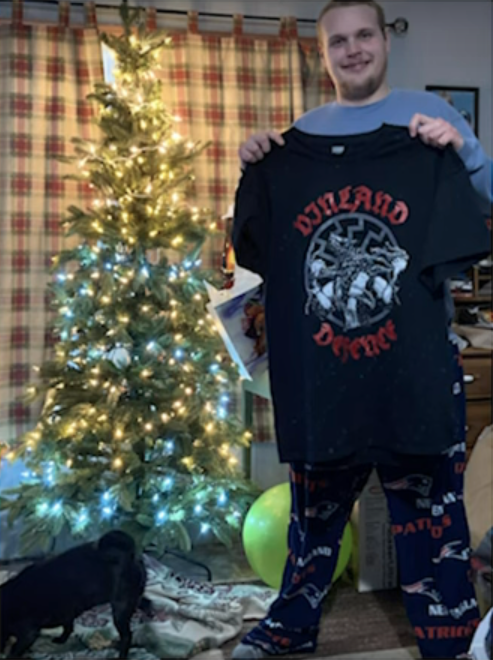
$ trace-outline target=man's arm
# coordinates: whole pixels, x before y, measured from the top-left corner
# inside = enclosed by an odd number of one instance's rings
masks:
[[[451,144],[461,158],[468,172],[473,186],[483,201],[490,205],[493,201],[491,161],[486,155],[478,139],[467,122],[458,111],[445,101],[440,100],[440,117],[431,117],[421,114],[414,115],[410,124],[410,132],[412,136],[417,136],[427,144],[437,147],[444,147]]]

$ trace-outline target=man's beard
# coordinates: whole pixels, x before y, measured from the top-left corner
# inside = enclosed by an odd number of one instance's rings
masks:
[[[359,82],[344,81],[339,83],[339,88],[340,96],[347,101],[354,102],[363,101],[373,96],[384,83],[386,76],[387,66],[384,66],[380,73],[372,76],[363,81]]]

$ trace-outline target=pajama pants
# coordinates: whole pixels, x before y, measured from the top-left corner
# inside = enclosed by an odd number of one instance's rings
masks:
[[[398,559],[400,584],[407,612],[423,658],[458,658],[467,653],[480,617],[471,578],[469,535],[463,500],[463,476],[465,465],[465,428],[463,387],[458,379],[453,390],[458,398],[456,443],[446,452],[437,456],[403,457],[401,466],[367,465],[334,469],[300,464],[291,464],[290,475],[292,510],[288,535],[289,552],[279,596],[271,607],[267,617],[243,639],[243,643],[258,646],[268,654],[277,655],[299,652],[315,652],[323,601],[330,589],[342,535],[355,503],[365,484],[373,467],[377,469],[387,499]],[[458,374],[462,374],[461,367],[457,365]]]

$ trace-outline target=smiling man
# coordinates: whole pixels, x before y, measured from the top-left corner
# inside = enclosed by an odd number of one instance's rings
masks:
[[[352,397],[351,413],[339,423],[335,406],[310,395],[299,407],[303,414],[297,415],[296,403],[275,409],[277,437],[281,460],[290,463],[292,502],[288,557],[280,593],[267,615],[233,651],[233,660],[248,660],[315,651],[323,601],[329,590],[345,525],[373,466],[377,469],[388,501],[398,555],[403,598],[423,658],[465,658],[480,617],[469,573],[469,536],[463,502],[463,474],[465,463],[465,435],[463,377],[457,348],[447,344],[443,293],[436,336],[443,342],[443,364],[425,377],[417,355],[430,344],[432,322],[410,340],[406,360],[416,363],[421,385],[416,388],[403,373],[388,391],[389,398],[399,390],[413,412],[411,420],[391,409],[395,425],[382,413],[374,441],[375,412],[357,417],[358,402],[370,400],[371,391],[359,391],[366,359],[379,366],[382,355],[395,355],[398,338],[392,321],[379,328],[371,320],[392,303],[408,270],[425,258],[425,238],[438,217],[446,217],[434,234],[438,253],[448,246],[453,222],[461,226],[463,244],[484,227],[480,204],[488,214],[491,202],[491,165],[474,133],[461,115],[445,101],[432,93],[390,88],[387,77],[390,42],[383,9],[373,0],[332,0],[322,10],[318,22],[320,50],[336,91],[336,100],[304,114],[284,136],[271,130],[258,133],[241,145],[239,153],[245,170],[238,191],[233,235],[238,264],[266,275],[271,329],[286,312],[283,296],[290,300],[293,327],[307,329],[306,318],[314,309],[320,318],[330,318],[312,338],[317,348],[303,346],[304,378],[295,379],[295,351],[288,350],[276,362],[288,339],[270,342],[271,382],[282,395],[290,380],[331,393],[330,401],[349,391]],[[298,191],[304,203],[311,202],[293,223],[296,239],[275,221],[293,214],[288,202],[276,216],[278,201],[272,191]],[[436,209],[433,190],[427,203],[423,202],[426,187],[434,186],[435,166],[422,171],[411,153],[419,154],[420,163],[444,161],[450,164],[439,187],[446,192]],[[390,229],[402,232],[420,218],[423,238],[412,251],[413,259],[391,239]],[[300,266],[305,259],[309,296],[303,321],[296,316]],[[367,251],[358,232],[366,221],[389,239]],[[439,408],[434,427],[421,411],[429,407],[435,390],[451,404],[444,416]],[[424,311],[428,297],[417,285],[423,299],[402,329],[405,336],[416,318],[429,318]],[[342,219],[341,210],[362,211],[380,214],[379,219]],[[392,190],[406,190],[415,212],[411,223],[406,202],[385,193]],[[385,158],[402,143],[403,149],[394,167],[385,166]],[[377,454],[363,445],[380,444],[385,433],[390,437],[386,450]],[[349,455],[351,428],[361,423],[362,432],[355,431],[358,447]],[[339,377],[327,388],[327,372],[337,370],[337,359],[343,363]],[[331,504],[328,519],[315,513],[326,502]],[[315,453],[310,446],[315,427],[321,429]],[[290,354],[289,369],[273,374]],[[320,193],[313,180],[322,176],[325,194]],[[380,372],[392,380],[388,361]],[[374,195],[364,182],[375,177]],[[410,304],[402,284],[403,309]],[[398,437],[405,431],[409,433],[398,449]],[[265,167],[247,167],[265,159]],[[311,241],[306,251],[298,240]],[[351,233],[345,234],[342,225],[346,220]],[[343,325],[337,337],[332,325]],[[358,328],[374,328],[359,335]],[[460,190],[453,185],[459,175]],[[383,407],[376,394],[375,406]],[[440,373],[448,375],[439,383]]]
[[[387,77],[390,40],[383,10],[375,1],[332,0],[323,9],[318,20],[318,32],[321,54],[335,88],[336,101],[316,108],[303,115],[294,124],[297,128],[308,133],[322,135],[350,135],[373,131],[385,124],[408,127],[411,135],[432,146],[441,148],[452,145],[465,164],[473,185],[482,200],[487,214],[493,199],[490,168],[490,162],[470,126],[458,111],[438,95],[424,91],[390,88]],[[239,153],[243,167],[261,160],[271,149],[271,140],[282,146],[285,142],[279,132],[266,130],[253,135],[240,146]]]
[[[328,7],[319,20],[318,25],[318,33],[326,67],[333,81],[337,81],[337,89],[339,101],[348,105],[371,104],[384,98],[389,94],[390,90],[387,80],[387,65],[390,48],[390,41],[386,33],[385,18],[380,8],[367,5],[346,6],[342,11],[334,6]]]

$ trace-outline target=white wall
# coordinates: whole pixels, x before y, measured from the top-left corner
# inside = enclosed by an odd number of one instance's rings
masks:
[[[419,89],[423,89],[427,84],[476,87],[480,88],[479,137],[488,155],[493,155],[492,131],[492,3],[487,0],[450,0],[428,1],[415,0],[411,1],[390,1],[383,3],[391,20],[398,16],[406,17],[410,24],[409,32],[404,38],[394,39],[394,47],[390,62],[389,76],[393,85]]]

